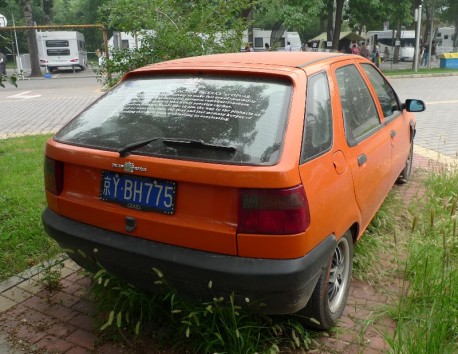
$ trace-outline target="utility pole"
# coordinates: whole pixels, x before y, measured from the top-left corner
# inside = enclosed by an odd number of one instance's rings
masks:
[[[420,45],[420,37],[421,23],[421,19],[422,5],[418,5],[418,9],[415,9],[415,18],[417,23],[416,32],[416,36],[415,53],[414,57],[413,68],[414,72],[418,72],[419,49]]]

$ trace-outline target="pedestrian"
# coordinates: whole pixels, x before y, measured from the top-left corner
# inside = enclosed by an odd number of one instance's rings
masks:
[[[427,66],[429,62],[429,45],[426,43],[423,48],[423,52],[421,60],[421,62],[420,66]]]
[[[292,51],[292,48],[290,43],[288,40],[287,45],[285,48],[285,51]]]
[[[370,54],[368,49],[365,43],[363,42],[361,45],[359,54],[365,58],[369,58],[369,54]]]
[[[360,52],[356,44],[353,44],[351,50],[351,54],[358,55],[360,54]]]
[[[270,47],[269,43],[266,42],[265,45],[265,49],[266,51],[270,51]]]
[[[4,53],[0,51],[0,75],[7,75],[6,70],[6,61],[7,59],[5,54],[2,54]]]
[[[378,67],[379,67],[380,63],[379,64],[380,58],[379,48],[378,44],[374,44],[374,46],[372,50],[371,57],[372,62]]]

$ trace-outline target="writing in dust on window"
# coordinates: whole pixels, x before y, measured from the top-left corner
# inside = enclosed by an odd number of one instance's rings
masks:
[[[190,118],[202,118],[216,120],[227,121],[231,119],[244,120],[258,119],[263,112],[259,110],[253,110],[253,106],[256,106],[256,102],[251,95],[244,93],[208,91],[202,90],[195,92],[182,90],[184,91],[176,91],[172,94],[163,92],[154,94],[148,100],[146,96],[139,100],[135,99],[130,101],[123,109],[123,113],[132,114],[145,114],[158,117],[171,117],[184,116]],[[145,101],[150,103],[145,105]]]

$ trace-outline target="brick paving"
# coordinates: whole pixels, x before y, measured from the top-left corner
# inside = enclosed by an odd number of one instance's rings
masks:
[[[54,262],[62,264],[60,284],[61,288],[56,291],[45,290],[43,268],[51,264],[34,267],[20,274],[0,283],[0,354],[39,353],[58,353],[73,354],[96,353],[130,353],[128,348],[102,340],[98,329],[94,324],[95,305],[90,301],[89,292],[90,278],[72,261],[63,256]],[[385,316],[376,315],[387,305],[396,303],[403,288],[403,280],[399,278],[384,279],[383,286],[376,286],[360,280],[353,280],[346,309],[337,327],[317,340],[321,347],[313,352],[328,353],[379,353],[388,351],[389,347],[384,338],[394,334],[396,323]],[[410,183],[397,187],[401,197],[407,204],[422,195],[421,171],[442,168],[445,164],[416,153],[414,157],[413,178]],[[152,340],[145,343],[141,350],[136,347],[135,352],[152,353],[159,353]]]

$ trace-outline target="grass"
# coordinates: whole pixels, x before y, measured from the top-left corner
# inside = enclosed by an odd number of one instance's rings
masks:
[[[433,68],[429,69],[425,68],[421,68],[419,67],[416,73],[414,70],[409,69],[399,70],[383,70],[384,75],[389,76],[409,75],[424,74],[430,75],[437,74],[445,74],[458,73],[458,69],[449,69]]]
[[[397,321],[397,328],[394,338],[387,338],[394,353],[458,353],[458,235],[457,230],[458,172],[444,170],[430,174],[426,182],[425,204],[414,217],[412,224],[407,247],[408,256],[404,264],[406,277],[405,287],[406,291],[396,306],[390,310],[390,315]]]
[[[53,257],[60,252],[55,242],[46,235],[41,224],[41,214],[45,207],[45,199],[43,177],[43,165],[44,145],[49,136],[31,136],[0,140],[0,282],[30,267]]]
[[[355,249],[354,276],[380,287],[384,278],[394,275],[405,277],[405,292],[398,302],[383,311],[397,322],[395,336],[385,336],[393,353],[447,353],[458,352],[458,241],[457,229],[458,173],[444,170],[430,174],[425,183],[427,196],[412,203],[413,207],[406,207],[393,189]],[[93,291],[103,336],[113,336],[136,348],[140,334],[155,335],[154,342],[181,350],[197,352],[277,353],[314,348],[316,334],[303,328],[298,318],[294,316],[277,317],[252,315],[249,310],[250,304],[246,304],[247,309],[242,309],[234,303],[232,297],[204,303],[192,303],[180,298],[157,270],[157,281],[164,285],[164,293],[155,295],[143,293],[102,271],[96,274]],[[0,140],[0,281],[54,256],[60,252],[55,242],[44,233],[41,223],[41,213],[45,206],[42,169],[44,145],[49,136],[30,136]],[[50,283],[55,285],[57,275],[49,274]],[[398,268],[391,266],[393,262]]]

